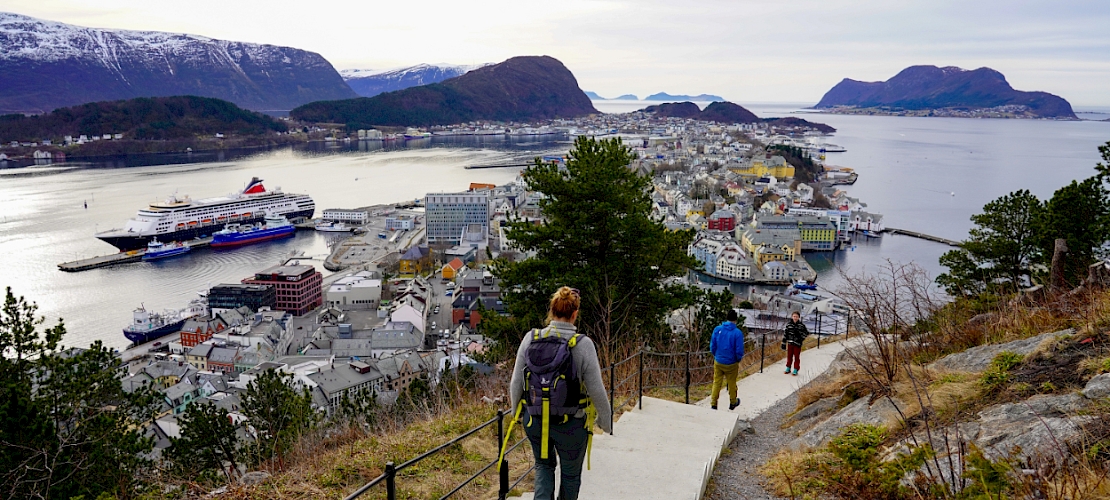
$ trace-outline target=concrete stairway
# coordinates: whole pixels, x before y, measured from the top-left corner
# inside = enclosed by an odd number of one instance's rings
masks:
[[[731,442],[738,429],[739,418],[737,414],[652,398],[644,397],[643,408],[625,412],[615,424],[613,435],[595,434],[591,459],[592,469],[583,471],[583,484],[580,495],[581,499],[700,499],[722,450]],[[532,493],[527,493],[520,499],[532,500]]]
[[[592,470],[584,470],[580,499],[699,500],[703,495],[721,451],[728,446],[740,427],[741,422],[754,418],[826,371],[834,359],[845,347],[845,343],[859,341],[855,339],[824,344],[818,349],[808,349],[802,353],[802,368],[798,376],[783,374],[783,361],[767,366],[763,373],[752,374],[737,382],[741,406],[732,411],[727,411],[728,395],[722,390],[720,411],[711,410],[708,397],[691,406],[644,396],[642,410],[638,408],[622,414],[614,426],[614,435],[595,435],[592,454]],[[533,500],[533,493],[527,493],[517,499]]]

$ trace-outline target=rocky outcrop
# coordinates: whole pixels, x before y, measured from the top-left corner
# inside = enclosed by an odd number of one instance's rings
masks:
[[[789,444],[789,449],[800,450],[819,447],[826,444],[834,437],[842,433],[844,427],[858,423],[878,425],[891,429],[896,428],[900,423],[899,409],[907,405],[896,398],[889,399],[884,397],[871,402],[868,398],[857,399],[832,416],[814,426]]]
[[[1065,335],[1071,335],[1075,333],[1075,329],[1068,329],[1063,331],[1046,333],[1029,338],[998,344],[993,344],[974,347],[962,352],[952,354],[944,357],[928,365],[933,370],[976,372],[981,372],[987,369],[998,354],[1008,351],[1025,356],[1034,352],[1044,343],[1053,341]]]
[[[1083,396],[1089,399],[1097,399],[1110,398],[1110,373],[1104,373],[1092,378],[1081,392]]]

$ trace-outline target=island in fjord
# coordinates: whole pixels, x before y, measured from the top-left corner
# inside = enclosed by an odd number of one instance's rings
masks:
[[[955,67],[913,66],[903,70],[887,81],[865,82],[846,78],[827,92],[815,107],[836,113],[923,116],[956,116],[961,117],[1078,119],[1067,100],[1046,92],[1027,92],[1013,89],[1000,72],[986,67],[970,70]]]

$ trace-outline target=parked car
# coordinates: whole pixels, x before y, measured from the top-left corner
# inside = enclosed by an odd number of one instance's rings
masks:
[[[451,290],[447,290],[444,295],[449,297],[452,296],[452,292]]]
[[[440,311],[440,307],[438,306],[436,306],[433,311],[434,314],[438,314]]]

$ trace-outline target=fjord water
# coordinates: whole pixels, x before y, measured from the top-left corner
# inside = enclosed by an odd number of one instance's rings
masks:
[[[142,303],[152,310],[183,307],[198,291],[220,282],[235,282],[282,259],[295,249],[317,259],[329,252],[329,236],[303,231],[294,239],[223,251],[204,249],[174,260],[126,265],[71,274],[57,270],[56,263],[115,251],[92,236],[96,231],[120,226],[140,208],[175,192],[196,198],[221,195],[241,188],[252,175],[266,179],[266,186],[313,195],[319,210],[335,207],[353,207],[415,199],[431,191],[463,190],[471,182],[508,183],[520,169],[464,170],[467,164],[494,163],[538,155],[567,145],[530,142],[507,148],[495,143],[449,143],[432,148],[379,151],[339,151],[310,153],[281,150],[229,161],[121,168],[128,162],[90,165],[70,164],[0,170],[0,251],[0,284],[38,302],[48,320],[64,317],[70,333],[66,344],[81,346],[98,339],[118,348],[128,343],[119,330],[129,322],[132,309]],[[1097,146],[1110,140],[1110,123],[853,116],[800,113],[803,118],[830,124],[839,130],[827,141],[846,147],[848,152],[828,154],[829,164],[854,168],[861,175],[857,184],[843,188],[886,217],[886,225],[954,239],[966,238],[972,216],[988,201],[1022,187],[1043,198],[1072,180],[1089,177],[1098,158]],[[806,254],[824,288],[835,289],[842,270],[854,274],[888,258],[897,262],[917,262],[934,275],[942,271],[936,260],[949,246],[889,234],[878,240],[858,239],[849,250],[828,254]],[[761,116],[788,116],[804,107],[797,104],[751,104],[745,106]],[[602,112],[626,112],[651,103],[620,102],[616,108],[595,103]]]
[[[847,148],[845,153],[827,153],[827,164],[853,168],[860,176],[854,185],[840,187],[868,205],[868,210],[884,215],[885,226],[916,231],[953,240],[963,240],[972,226],[969,216],[980,212],[986,203],[1014,190],[1027,189],[1044,200],[1072,180],[1090,177],[1100,159],[1097,147],[1110,140],[1110,122],[1090,121],[1017,120],[837,115],[813,112],[803,103],[740,103],[760,117],[794,116],[831,125],[838,131],[825,141]],[[906,236],[885,235],[880,239],[857,238],[848,250],[833,253],[805,255],[819,273],[818,283],[832,290],[841,280],[841,271],[851,274],[865,271],[887,259],[900,263],[917,262],[933,276],[943,272],[936,259],[951,247]],[[640,101],[593,101],[598,110],[610,113],[630,112],[658,102]],[[1081,118],[1110,119],[1110,108],[1077,109]]]
[[[50,325],[61,316],[67,325],[66,345],[85,346],[97,339],[120,349],[128,344],[120,329],[130,322],[131,311],[142,303],[151,311],[184,307],[198,292],[218,283],[236,282],[280,261],[293,251],[304,252],[305,262],[319,265],[337,236],[300,230],[295,238],[227,250],[199,249],[178,258],[70,273],[58,271],[57,263],[116,252],[115,248],[94,238],[94,232],[122,226],[137,210],[174,193],[200,198],[226,195],[242,188],[253,175],[263,179],[269,189],[280,187],[286,192],[311,194],[317,204],[317,216],[324,208],[350,208],[422,198],[426,192],[466,190],[471,182],[506,183],[516,178],[520,168],[464,169],[465,165],[504,163],[530,154],[522,150],[447,147],[368,152],[307,153],[284,150],[262,153],[235,161],[105,169],[99,164],[68,164],[0,170],[0,251],[4,264],[0,268],[0,287],[10,286],[16,294],[37,302]]]

